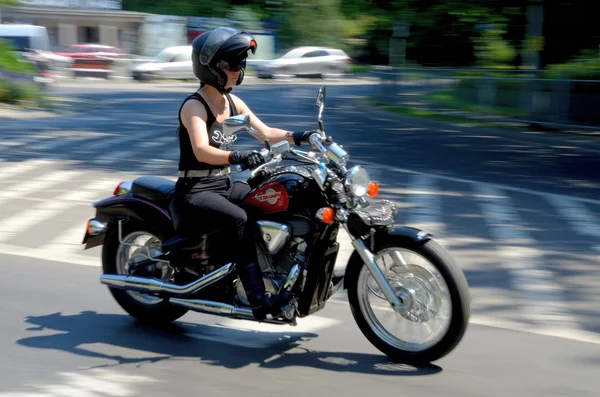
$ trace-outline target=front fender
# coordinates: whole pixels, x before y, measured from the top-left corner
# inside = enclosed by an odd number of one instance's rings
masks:
[[[175,232],[172,218],[168,211],[149,201],[127,194],[128,195],[114,196],[94,202],[97,213],[97,219],[106,222],[117,219],[123,218],[134,219],[140,221],[154,229],[159,229],[162,236],[172,236]]]
[[[433,235],[420,229],[406,226],[396,226],[386,229],[382,229],[376,232],[374,236],[374,253],[380,250],[382,246],[392,243],[396,244],[400,246],[419,244],[424,244],[431,239]],[[343,289],[347,289],[347,283],[346,281],[350,272],[362,266],[363,262],[359,254],[354,250],[348,261],[344,277],[344,284]],[[367,248],[371,249],[371,239],[367,237],[363,239]]]

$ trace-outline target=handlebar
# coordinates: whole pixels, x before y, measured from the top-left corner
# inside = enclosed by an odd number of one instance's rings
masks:
[[[240,172],[242,172],[248,169],[248,167],[244,164],[238,164],[233,167],[235,171]],[[265,160],[265,163],[268,159],[270,151],[265,148],[262,148],[259,152]],[[265,164],[263,162],[263,164],[261,166]]]
[[[280,162],[287,153],[291,153],[301,158],[314,164],[318,164],[320,163],[319,159],[315,158],[314,153],[305,152],[294,148],[291,148],[284,153],[275,154],[270,150],[263,148],[260,153],[266,161],[252,171],[251,176],[253,177],[261,170],[267,167],[275,165]],[[325,146],[323,142],[337,146],[330,137],[323,137],[320,131],[314,131],[309,137],[308,141],[312,148],[317,150],[330,160],[329,157],[338,153],[330,153],[331,151]],[[234,170],[238,172],[242,172],[248,169],[245,165],[239,164],[234,167]]]

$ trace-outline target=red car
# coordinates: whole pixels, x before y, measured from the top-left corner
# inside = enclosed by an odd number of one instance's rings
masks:
[[[111,72],[114,60],[122,58],[126,56],[119,48],[112,46],[93,44],[75,44],[68,47],[63,51],[56,52],[56,54],[72,58],[73,62],[71,68],[75,76],[88,75],[96,76],[101,75],[106,79]]]

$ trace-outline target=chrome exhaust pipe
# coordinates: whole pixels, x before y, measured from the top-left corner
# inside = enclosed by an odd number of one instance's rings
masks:
[[[228,304],[220,302],[201,300],[197,300],[177,298],[170,298],[169,301],[172,305],[182,307],[193,311],[230,317],[234,318],[254,321],[258,321],[254,316],[252,310],[248,308],[238,307]],[[290,324],[290,322],[268,318],[260,321],[262,322],[274,324]]]
[[[228,275],[235,267],[233,263],[221,267],[199,279],[182,286],[171,283],[165,282],[155,278],[150,278],[124,275],[106,274],[101,275],[100,279],[101,283],[115,288],[146,293],[165,293],[174,296],[186,296],[192,294],[221,279]]]

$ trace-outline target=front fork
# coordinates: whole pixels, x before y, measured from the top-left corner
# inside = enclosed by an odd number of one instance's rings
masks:
[[[401,314],[406,313],[407,311],[403,304],[402,300],[395,294],[381,269],[375,261],[375,256],[372,251],[367,248],[364,241],[360,238],[355,238],[350,234],[346,225],[344,224],[345,229],[352,240],[352,244],[354,248],[359,255],[370,272],[375,281],[381,290],[394,311]],[[371,239],[373,239],[374,235],[371,235]]]

